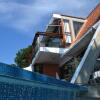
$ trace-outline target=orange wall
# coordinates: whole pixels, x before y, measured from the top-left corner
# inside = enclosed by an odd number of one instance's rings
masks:
[[[52,64],[48,64],[47,66],[47,64],[43,66],[43,74],[45,74],[51,76],[56,77],[56,72],[59,73],[59,69],[58,65]]]
[[[99,3],[96,7],[90,14],[87,18],[80,30],[77,35],[75,40],[73,41],[72,45],[79,39],[88,31],[91,26],[93,26],[93,24],[95,24],[97,20],[100,20],[100,5]]]

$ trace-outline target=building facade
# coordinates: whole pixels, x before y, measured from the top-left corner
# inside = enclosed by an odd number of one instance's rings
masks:
[[[33,48],[33,54],[32,67],[35,72],[37,72],[51,76],[55,77],[57,78],[61,73],[60,67],[59,65],[61,57],[69,48],[71,44],[75,39],[78,32],[83,24],[85,20],[85,19],[77,17],[64,15],[57,14],[53,14],[51,19],[49,23],[46,28],[46,31],[44,32],[38,32],[36,33],[32,44]]]

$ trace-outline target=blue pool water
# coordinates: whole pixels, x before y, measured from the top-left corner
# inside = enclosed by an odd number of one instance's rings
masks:
[[[10,66],[6,64],[0,63],[0,100],[76,100],[76,94],[80,92],[84,92],[87,91],[87,88],[73,84],[67,83],[68,82],[63,82],[54,78],[44,75],[40,75],[40,74],[27,71],[24,70],[20,68]]]

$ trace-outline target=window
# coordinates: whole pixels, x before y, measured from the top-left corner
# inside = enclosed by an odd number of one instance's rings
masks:
[[[71,43],[71,39],[72,41],[71,36],[71,32],[69,22],[68,20],[64,20],[64,32],[66,36],[66,43]]]
[[[73,23],[75,35],[75,37],[83,24],[82,22],[73,21]]]
[[[45,46],[50,47],[61,47],[61,43],[60,38],[55,38],[47,37],[44,42],[45,44]]]

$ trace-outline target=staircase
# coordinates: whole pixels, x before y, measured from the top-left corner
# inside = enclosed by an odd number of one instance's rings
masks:
[[[94,66],[96,62],[96,60],[100,53],[100,24],[96,30],[96,32],[95,32],[91,41],[89,44],[88,48],[87,48],[85,53],[80,63],[77,68],[73,77],[72,78],[71,83],[78,83],[87,84],[89,80],[90,76],[91,75],[94,68]]]

